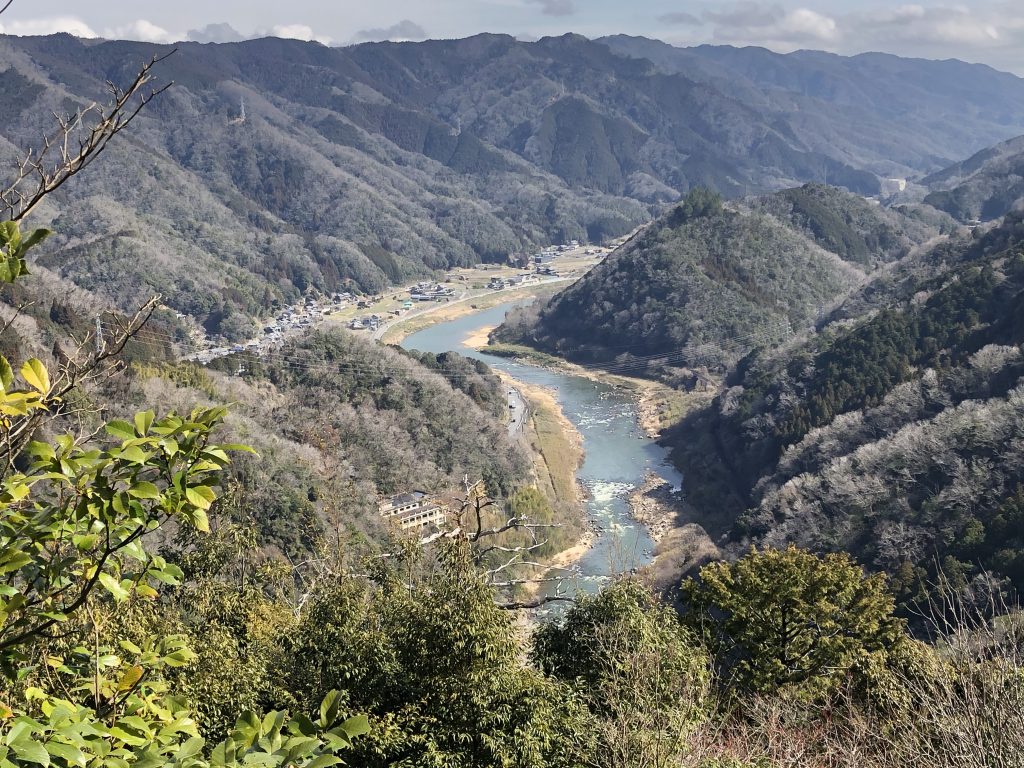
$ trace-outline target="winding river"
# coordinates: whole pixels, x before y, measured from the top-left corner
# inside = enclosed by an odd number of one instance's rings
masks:
[[[593,547],[580,561],[576,569],[581,588],[593,591],[611,574],[619,573],[649,564],[654,546],[645,528],[632,518],[627,499],[631,491],[643,483],[648,470],[653,470],[676,487],[681,487],[682,477],[668,462],[668,451],[644,434],[638,426],[634,401],[628,394],[587,378],[485,354],[466,347],[462,342],[474,332],[500,324],[509,310],[520,302],[511,302],[456,319],[437,324],[407,337],[402,343],[404,348],[435,353],[453,351],[480,360],[520,381],[554,390],[564,413],[582,435],[585,461],[576,475],[587,491],[586,513],[592,525],[600,534]]]

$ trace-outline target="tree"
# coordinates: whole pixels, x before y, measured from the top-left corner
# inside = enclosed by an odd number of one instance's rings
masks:
[[[123,347],[157,305],[154,298],[115,335],[114,343],[80,359],[64,359],[54,377],[41,361],[31,358],[20,367],[20,380],[8,359],[0,357],[0,634],[0,766],[230,766],[249,763],[270,766],[327,766],[341,763],[336,754],[369,729],[366,717],[342,719],[337,692],[326,695],[316,720],[275,711],[263,716],[244,712],[226,739],[207,751],[187,703],[172,695],[165,672],[188,664],[196,656],[179,635],[153,636],[137,644],[123,637],[102,646],[94,608],[156,598],[161,584],[176,585],[182,571],[144,548],[144,539],[168,524],[208,531],[207,512],[215,501],[219,474],[230,462],[228,452],[242,446],[216,446],[209,437],[224,416],[224,409],[197,409],[188,417],[139,412],[132,421],[112,421],[94,434],[58,436],[52,443],[35,439],[44,426],[62,414],[66,396]],[[148,81],[153,62],[145,66],[127,90],[111,86],[113,100],[107,108],[91,106],[73,118],[61,119],[59,139],[46,138],[40,151],[26,155],[15,179],[0,195],[9,220],[0,222],[0,283],[13,283],[29,274],[26,254],[50,233],[42,229],[23,234],[19,224],[41,201],[90,164],[156,93],[132,102]],[[48,157],[53,149],[60,155],[54,166]],[[91,127],[83,127],[91,114],[97,118]]]
[[[372,560],[370,580],[346,572],[323,581],[303,610],[298,626],[284,642],[282,677],[302,703],[316,701],[326,689],[344,689],[349,708],[370,713],[380,725],[352,751],[353,761],[368,768],[403,765],[431,768],[470,766],[477,768],[552,768],[571,765],[564,748],[586,730],[586,714],[569,688],[522,665],[512,616],[495,603],[494,593],[474,566],[465,539],[442,539],[433,557],[417,547]]]
[[[219,473],[229,464],[228,452],[239,446],[218,447],[209,438],[223,416],[223,409],[195,410],[188,418],[140,413],[132,423],[115,421],[105,425],[113,446],[63,435],[52,444],[32,441],[25,450],[26,469],[8,474],[0,485],[0,620],[0,668],[7,679],[0,737],[0,758],[10,765],[229,765],[249,754],[263,753],[266,765],[306,765],[348,746],[352,737],[368,730],[365,719],[339,720],[336,694],[327,697],[318,722],[275,713],[262,717],[245,713],[227,739],[211,751],[209,763],[199,756],[204,745],[187,706],[173,696],[163,676],[167,670],[188,664],[195,656],[179,636],[151,637],[142,646],[124,639],[109,647],[96,644],[69,647],[61,641],[91,628],[79,618],[101,599],[123,604],[133,596],[156,598],[159,584],[177,584],[181,570],[143,548],[143,538],[171,522],[205,531]],[[49,385],[48,371],[35,359],[20,369],[26,387],[17,387],[7,360],[0,360],[3,387],[0,391],[0,439],[11,428],[12,420],[42,408]]]
[[[894,602],[883,575],[868,575],[844,553],[820,557],[792,546],[784,550],[753,550],[735,563],[715,562],[700,570],[700,578],[686,581],[682,586],[686,623],[703,633],[724,675],[755,691],[773,691],[792,684],[819,686],[844,674],[854,663],[872,654],[883,654],[902,637],[902,623],[893,616]]]
[[[688,630],[681,626],[674,611],[658,602],[654,595],[637,581],[627,580],[618,582],[595,596],[582,596],[560,622],[555,621],[542,625],[534,635],[532,657],[545,673],[572,684],[596,717],[592,741],[577,742],[578,758],[583,764],[611,768],[643,768],[676,765],[686,751],[687,739],[707,711],[710,677],[710,658]]]

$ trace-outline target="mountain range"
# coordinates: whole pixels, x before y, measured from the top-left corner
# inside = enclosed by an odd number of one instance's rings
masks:
[[[41,213],[56,232],[42,261],[60,275],[122,307],[156,291],[176,310],[197,317],[213,333],[242,338],[249,320],[312,289],[329,291],[345,285],[368,293],[412,277],[569,239],[594,242],[629,233],[697,185],[734,197],[819,180],[866,194],[878,193],[881,178],[929,174],[981,148],[1024,132],[1024,80],[981,66],[872,56],[846,58],[802,52],[783,57],[756,49],[674,49],[655,41],[619,38],[594,41],[572,35],[527,43],[496,34],[461,40],[366,44],[342,49],[272,38],[225,45],[184,43],[159,68],[159,78],[176,84],[147,108],[118,148],[94,167],[89,183],[73,187]],[[128,81],[143,61],[170,48],[122,41],[89,41],[62,36],[0,39],[0,84],[15,104],[0,133],[0,154],[7,159],[38,142],[50,111],[70,112],[103,96],[105,81]]]
[[[980,151],[966,160],[926,177],[921,183],[932,191],[925,197],[925,202],[961,220],[991,221],[1001,217],[1011,210],[1020,198],[1024,197],[1024,135]]]
[[[643,370],[653,375],[672,376],[671,370],[694,368],[725,370],[754,348],[775,346],[807,331],[881,267],[896,261],[939,234],[937,223],[915,216],[916,209],[888,210],[837,188],[813,184],[739,202],[725,203],[713,193],[697,189],[581,279],[546,303],[514,312],[494,336],[499,341],[525,344],[579,362]]]

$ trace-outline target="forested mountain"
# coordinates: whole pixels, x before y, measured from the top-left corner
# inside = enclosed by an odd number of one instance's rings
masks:
[[[1018,79],[979,67],[901,60],[784,57],[786,69],[803,82],[826,65],[854,73],[882,94],[912,90],[915,115],[929,103],[935,117],[927,131],[910,118],[898,119],[889,100],[821,89],[796,96],[781,86],[762,93],[750,67],[666,69],[662,62],[612,55],[607,45],[570,35],[527,43],[496,34],[462,40],[368,44],[339,49],[291,40],[265,39],[225,45],[184,43],[156,69],[160,79],[176,83],[144,112],[119,150],[94,167],[92,183],[51,198],[47,211],[57,234],[41,259],[77,283],[125,304],[142,292],[159,290],[173,307],[201,319],[257,315],[312,288],[331,290],[350,281],[367,291],[436,269],[494,259],[544,243],[574,238],[592,242],[627,233],[695,185],[738,195],[825,180],[864,193],[878,192],[878,177],[932,171],[954,158],[1024,131],[1024,85]],[[105,81],[123,82],[147,58],[170,48],[139,43],[85,41],[63,35],[0,41],[0,87],[18,103],[3,125],[0,151],[6,158],[35,143],[49,111],[68,112],[101,96]],[[964,101],[947,117],[948,84],[955,81]],[[752,51],[701,51],[704,59],[754,56]],[[994,90],[1000,94],[995,118],[985,120]]]
[[[652,369],[705,366],[718,369],[731,365],[753,347],[776,345],[811,327],[878,264],[897,260],[937,231],[922,222],[870,204],[855,195],[821,185],[810,185],[737,204],[724,204],[716,195],[698,190],[617,251],[577,283],[554,297],[546,306],[528,309],[511,318],[495,335],[499,340],[526,343],[574,360],[643,368],[637,358],[649,358]]]
[[[526,449],[506,434],[504,387],[485,365],[452,354],[414,356],[338,329],[316,332],[288,344],[264,359],[243,353],[219,360],[211,369],[175,359],[175,317],[159,310],[118,357],[126,367],[122,374],[101,381],[86,395],[86,402],[101,401],[108,416],[127,416],[139,409],[158,408],[186,413],[197,403],[231,406],[224,435],[255,448],[259,457],[239,456],[226,481],[233,488],[221,507],[226,518],[253,527],[261,550],[305,557],[329,531],[381,540],[387,536],[376,507],[380,496],[415,490],[444,493],[460,490],[465,476],[484,480],[494,496],[509,498],[531,482],[531,465]],[[24,306],[13,326],[0,333],[0,354],[9,359],[60,361],[76,354],[75,338],[84,338],[93,328],[97,298],[38,268],[31,280],[0,286],[0,322],[13,314],[12,306]],[[114,325],[113,315],[104,312],[104,324]]]
[[[886,210],[838,190],[811,185],[725,206],[710,193],[697,192],[539,310],[523,312],[496,335],[615,371],[646,372],[685,388],[697,380],[683,369],[705,365],[726,375],[725,385],[710,405],[699,407],[664,436],[685,478],[687,498],[700,519],[735,553],[755,545],[778,547],[791,542],[821,552],[851,552],[866,566],[892,574],[900,601],[923,600],[941,575],[967,592],[981,595],[990,575],[1015,590],[1024,589],[1024,543],[1017,534],[1024,484],[1020,403],[1024,378],[1024,213],[1013,213],[989,231],[958,229],[943,238],[912,208]]]
[[[1024,196],[1024,135],[981,151],[964,161],[926,177],[921,183],[932,191],[925,197],[925,202],[963,221],[974,220],[988,221],[999,218],[1015,207]]]
[[[982,65],[953,60],[927,61],[877,53],[843,56],[808,49],[782,55],[763,48],[704,45],[681,49],[656,40],[619,35],[598,40],[616,53],[654,62],[663,71],[683,74],[696,81],[727,86],[735,97],[784,119],[796,137],[814,149],[883,175],[908,177],[907,169],[921,170],[971,153],[957,151],[968,142],[979,149],[1010,138],[1024,115],[1024,80]],[[823,181],[843,184],[831,178]]]
[[[111,301],[134,308],[159,287],[173,306],[210,316],[232,306],[253,314],[278,299],[352,275],[372,285],[479,251],[475,221],[529,240],[532,225],[481,194],[446,222],[418,218],[426,206],[463,200],[462,171],[435,180],[440,162],[359,128],[395,164],[361,165],[361,155],[311,141],[321,109],[247,86],[223,58],[213,68],[179,56],[175,75],[188,84],[119,142],[124,152],[91,164],[107,140],[119,134],[147,70],[78,144],[0,196],[0,421],[0,762],[13,768],[79,766],[461,768],[635,768],[639,765],[750,768],[800,764],[883,768],[1018,765],[1024,750],[1024,676],[1018,618],[998,598],[1024,578],[1024,356],[1024,214],[967,237],[924,208],[883,211],[854,196],[814,185],[732,205],[699,188],[607,262],[586,289],[599,296],[601,342],[644,329],[646,345],[710,338],[717,366],[730,366],[740,323],[762,338],[778,320],[787,344],[747,354],[730,370],[729,388],[672,434],[693,501],[710,492],[719,521],[728,515],[732,546],[799,540],[815,550],[848,549],[856,556],[774,547],[706,565],[665,604],[634,570],[611,577],[591,595],[533,560],[560,551],[578,531],[538,490],[522,443],[502,425],[508,391],[486,366],[454,354],[408,354],[341,331],[313,331],[259,357],[240,352],[202,366],[175,360],[181,318],[154,297],[132,316],[110,309]],[[367,71],[411,103],[464,64],[468,78],[487,39],[411,47],[372,46],[359,55],[267,40],[235,49],[194,47],[198,58],[246,50],[252,78],[287,79],[287,93],[326,93],[382,107],[383,90],[367,91]],[[74,107],[102,75],[125,75],[106,55],[139,47],[56,38],[6,43],[12,124],[29,133],[38,122],[18,107]],[[486,184],[521,179],[516,195],[550,194],[545,214],[588,222],[587,200],[610,205],[612,230],[643,207],[625,198],[571,190],[504,150],[467,141],[465,156],[487,165]],[[424,539],[384,530],[375,503],[394,491],[454,489],[465,478],[484,479],[451,505],[448,527]],[[897,608],[924,594],[941,602],[931,624],[910,624]],[[435,261],[399,247],[406,239],[470,249]],[[513,610],[569,599],[574,603],[532,625]],[[578,39],[521,46],[499,38],[529,69],[531,52]],[[557,171],[564,178],[592,159],[585,138],[565,145],[587,150]],[[386,109],[379,129],[403,131],[407,124]],[[955,235],[933,249],[920,243],[941,228]],[[245,120],[223,106],[245,91]],[[335,186],[341,178],[360,179],[357,198]],[[342,88],[336,54],[357,77]],[[31,211],[65,233],[29,226]],[[434,58],[384,61],[395,51]],[[356,250],[329,251],[330,236]],[[609,136],[629,134],[609,117]],[[346,219],[362,202],[369,218]]]
[[[867,565],[892,573],[902,600],[921,599],[941,573],[967,590],[989,578],[984,569],[1019,590],[1024,586],[1024,544],[1019,539],[1022,423],[1020,410],[1024,332],[1024,218],[1012,214],[1003,225],[976,239],[953,240],[925,256],[912,256],[906,267],[884,276],[887,286],[868,300],[859,295],[860,320],[833,323],[795,348],[752,353],[739,364],[713,405],[687,418],[668,438],[686,475],[689,495],[698,508],[713,510],[736,522],[730,531],[739,549],[751,542],[774,545],[789,540],[819,550],[852,552]]]

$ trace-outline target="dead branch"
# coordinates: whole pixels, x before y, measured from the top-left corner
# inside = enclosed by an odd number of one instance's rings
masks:
[[[110,100],[107,104],[94,103],[70,116],[54,115],[58,128],[55,135],[43,137],[41,147],[29,150],[17,164],[13,181],[0,194],[0,217],[17,223],[24,219],[46,198],[70,179],[88,167],[104,150],[112,138],[126,128],[151,101],[174,83],[167,83],[144,94],[144,89],[152,82],[152,68],[174,53],[176,49],[162,56],[155,56],[143,66],[130,84],[124,88],[108,81]]]

